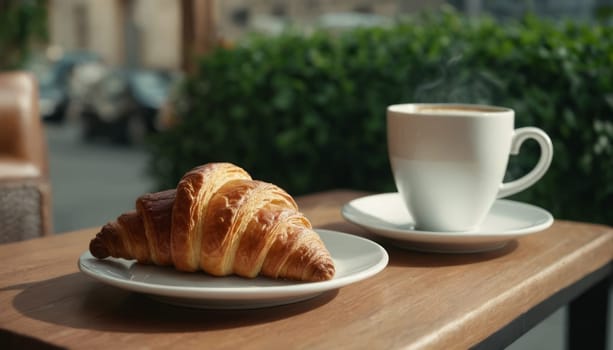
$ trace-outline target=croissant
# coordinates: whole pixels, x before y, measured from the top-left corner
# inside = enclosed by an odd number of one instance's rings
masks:
[[[104,225],[92,240],[89,247],[91,254],[100,259],[111,256],[116,258],[135,259],[140,263],[171,266],[180,271],[192,272],[201,270],[211,275],[220,276],[236,275],[251,278],[261,275],[273,278],[307,281],[320,281],[332,279],[335,272],[333,260],[320,237],[312,228],[311,223],[299,210],[293,198],[281,188],[273,184],[255,180],[243,169],[230,163],[210,163],[195,168],[186,173],[179,182],[176,189],[141,195],[136,201],[136,209],[122,214],[117,219]]]

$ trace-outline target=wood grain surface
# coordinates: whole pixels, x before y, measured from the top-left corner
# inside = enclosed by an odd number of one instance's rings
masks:
[[[609,263],[613,258],[613,228],[606,226],[571,222],[557,221],[547,230],[512,241],[504,248],[494,252],[473,254],[427,254],[398,249],[341,218],[340,207],[349,200],[365,194],[352,191],[332,191],[297,198],[299,206],[317,227],[343,231],[373,239],[383,245],[390,255],[389,266],[376,276],[303,302],[264,309],[225,311],[191,309],[162,304],[142,295],[126,291],[98,282],[79,272],[76,261],[96,232],[94,228],[0,246],[0,345],[18,346],[32,340],[59,347],[96,349],[116,347],[135,349],[141,348],[302,349],[361,348],[370,349],[421,348],[466,348],[481,341],[553,294]]]

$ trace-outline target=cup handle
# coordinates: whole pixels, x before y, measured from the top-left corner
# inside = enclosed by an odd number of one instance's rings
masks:
[[[534,168],[529,173],[518,179],[502,184],[497,195],[497,198],[505,197],[519,192],[529,187],[538,181],[547,171],[551,163],[553,155],[553,148],[551,140],[545,132],[540,129],[533,127],[525,127],[515,129],[511,144],[511,154],[515,155],[519,154],[520,147],[524,141],[531,138],[537,141],[539,145],[541,154],[539,160]]]

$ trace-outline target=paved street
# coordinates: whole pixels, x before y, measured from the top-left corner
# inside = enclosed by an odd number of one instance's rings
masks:
[[[151,190],[153,181],[146,176],[145,171],[147,157],[145,152],[129,147],[109,145],[103,142],[87,143],[81,140],[80,130],[75,124],[57,125],[45,125],[49,148],[49,159],[53,201],[52,206],[54,232],[65,232],[86,227],[99,226],[116,217],[124,211],[133,208],[135,199],[138,195]]]

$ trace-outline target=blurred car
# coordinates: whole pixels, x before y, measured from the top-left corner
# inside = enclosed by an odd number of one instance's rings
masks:
[[[84,99],[81,114],[81,121],[84,139],[88,140],[100,137],[106,137],[115,142],[127,144],[142,144],[149,133],[157,131],[156,122],[156,116],[167,98],[170,89],[175,79],[173,74],[161,71],[140,69],[114,69],[92,85]]]
[[[90,62],[81,64],[74,68],[68,86],[68,105],[65,114],[65,118],[73,120],[77,120],[81,116],[88,93],[92,86],[103,78],[108,73],[109,67],[100,62]]]
[[[88,62],[99,62],[100,58],[94,53],[83,51],[77,51],[64,54],[56,61],[42,60],[33,61],[26,67],[36,76],[39,83],[39,105],[41,117],[45,120],[52,121],[63,121],[65,117],[70,98],[68,85],[75,67]]]

